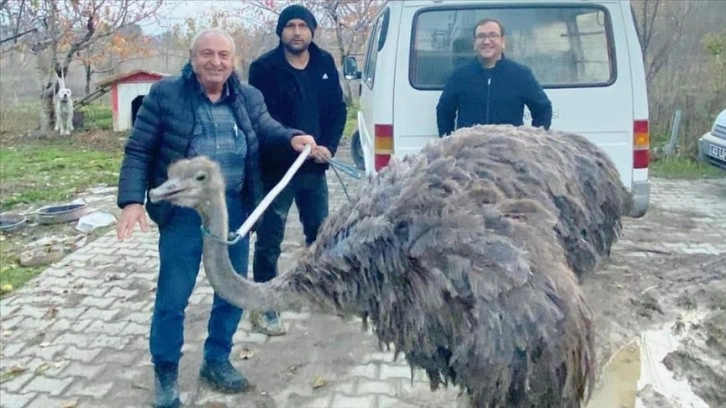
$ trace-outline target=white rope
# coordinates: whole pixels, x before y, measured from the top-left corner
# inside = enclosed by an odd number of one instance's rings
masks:
[[[276,197],[289,183],[291,179],[307,158],[311,151],[311,145],[306,145],[304,149],[282,178],[268,194],[264,198],[258,206],[253,211],[248,218],[236,232],[237,235],[243,237],[247,234],[263,213]]]

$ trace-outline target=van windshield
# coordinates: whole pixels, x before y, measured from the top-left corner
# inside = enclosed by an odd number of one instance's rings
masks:
[[[501,22],[505,29],[506,45],[505,56],[530,67],[544,88],[607,86],[614,81],[616,74],[610,19],[606,9],[598,6],[544,6],[429,9],[419,12],[414,19],[410,63],[409,80],[415,89],[442,89],[451,72],[457,67],[475,58],[473,33],[476,23],[484,18],[492,18]]]

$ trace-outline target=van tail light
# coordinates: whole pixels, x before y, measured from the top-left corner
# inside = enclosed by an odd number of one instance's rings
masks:
[[[393,125],[385,124],[374,124],[374,143],[375,165],[376,172],[387,166],[393,153]]]
[[[648,168],[649,164],[649,124],[648,120],[635,120],[633,127],[633,161],[635,169],[641,169]]]

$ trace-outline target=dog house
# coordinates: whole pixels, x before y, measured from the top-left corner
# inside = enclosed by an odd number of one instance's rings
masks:
[[[131,129],[135,121],[138,110],[145,95],[147,95],[152,84],[167,76],[167,74],[144,70],[135,70],[130,72],[118,75],[105,79],[97,85],[102,88],[110,88],[113,120],[113,130],[117,132],[124,131]]]

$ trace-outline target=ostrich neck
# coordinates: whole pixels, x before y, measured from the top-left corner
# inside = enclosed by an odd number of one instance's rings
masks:
[[[264,284],[255,283],[235,273],[229,258],[227,244],[219,241],[220,239],[225,240],[228,234],[228,221],[227,208],[223,192],[210,198],[199,210],[203,224],[209,232],[204,234],[203,259],[204,268],[211,285],[219,296],[238,307],[243,308],[265,310],[296,310],[300,308],[291,302],[292,297],[284,288],[279,278]]]

